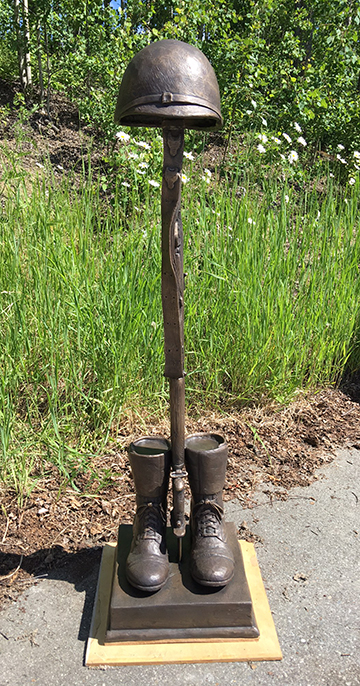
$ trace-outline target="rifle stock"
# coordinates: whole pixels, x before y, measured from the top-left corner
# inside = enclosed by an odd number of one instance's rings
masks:
[[[171,518],[174,533],[180,540],[185,534],[184,495],[184,479],[186,475],[184,463],[185,437],[184,423],[185,419],[184,320],[183,232],[180,211],[181,195],[181,176],[184,142],[184,132],[183,127],[180,122],[171,126],[167,125],[163,128],[164,156],[162,195],[162,300],[164,327],[165,376],[170,379],[170,404],[171,428],[173,495],[173,507]]]

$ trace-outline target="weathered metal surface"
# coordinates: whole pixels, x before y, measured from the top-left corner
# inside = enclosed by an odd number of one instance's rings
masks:
[[[186,527],[184,507],[185,503],[185,479],[187,475],[185,468],[184,461],[185,421],[185,381],[183,377],[179,379],[170,379],[170,405],[171,427],[172,463],[172,470],[170,474],[172,478],[173,490],[173,509],[171,513],[171,521],[174,533],[179,538],[179,560],[181,560],[182,552],[181,539],[185,534]]]
[[[184,126],[189,129],[208,130],[217,130],[222,124],[219,88],[214,70],[203,53],[196,47],[177,40],[162,40],[150,44],[134,56],[124,73],[118,96],[115,117],[116,122],[129,126],[147,126],[160,127],[163,120],[184,119]]]
[[[193,496],[196,500],[222,492],[225,480],[228,455],[228,447],[224,438],[218,434],[212,433],[201,433],[191,435],[186,437],[185,445],[186,449],[186,460],[192,468],[191,471],[191,488]]]
[[[173,531],[179,542],[179,561],[181,557],[181,540],[186,532],[184,511],[185,447],[184,315],[183,232],[181,217],[181,179],[185,128],[212,130],[218,129],[222,124],[219,89],[215,73],[205,55],[194,46],[175,40],[165,40],[152,43],[135,55],[126,69],[120,87],[114,120],[128,126],[162,126],[164,152],[162,190],[162,301],[164,329],[165,376],[170,380],[170,399],[173,499],[172,521]]]
[[[165,126],[163,130],[163,139],[164,155],[161,211],[162,215],[162,301],[164,326],[165,376],[174,379],[178,379],[184,377],[184,286],[183,263],[183,232],[181,218],[181,176],[184,142],[184,131],[180,121],[177,126]]]
[[[145,436],[133,442],[129,450],[129,459],[135,485],[137,509],[133,525],[133,539],[131,547],[126,563],[126,573],[128,581],[137,589],[153,592],[159,590],[166,582],[169,571],[169,563],[166,548],[166,515],[167,497],[171,459],[170,442],[160,436]]]
[[[220,587],[231,582],[234,575],[234,557],[227,537],[222,496],[225,479],[228,453],[227,445],[223,437],[214,433],[203,433],[190,436],[185,440],[185,463],[188,473],[190,489],[192,494],[190,520],[191,535],[192,540],[190,566],[192,577],[200,584],[210,587]]]
[[[176,536],[180,539],[185,535],[184,495],[184,479],[186,475],[184,464],[184,445],[185,397],[184,364],[184,285],[183,262],[183,234],[180,209],[181,203],[181,176],[184,142],[184,130],[181,121],[177,125],[165,126],[163,130],[164,159],[163,166],[162,205],[162,299],[164,330],[165,375],[170,381],[170,401],[171,427],[173,498],[172,525]],[[179,557],[181,557],[181,547],[179,542]]]
[[[167,582],[161,590],[154,594],[141,593],[128,584],[125,574],[125,561],[131,541],[132,531],[130,526],[122,525],[119,530],[118,551],[118,566],[115,572],[109,616],[109,621],[106,642],[129,640],[158,640],[174,638],[209,638],[213,637],[236,638],[253,638],[259,635],[254,617],[252,602],[245,574],[243,561],[234,524],[226,524],[227,532],[236,561],[236,573],[230,586],[211,590],[195,583],[190,575],[189,562],[190,534],[185,535],[183,561],[179,566],[176,562],[176,540],[169,528],[167,532],[167,542],[170,560],[170,574]]]

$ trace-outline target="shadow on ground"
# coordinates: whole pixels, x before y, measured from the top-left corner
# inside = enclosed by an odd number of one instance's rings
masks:
[[[85,601],[78,636],[78,641],[85,641],[89,634],[94,600],[102,551],[102,547],[90,548],[71,553],[64,550],[60,545],[53,548],[40,549],[29,555],[5,554],[0,552],[0,575],[4,577],[0,582],[10,584],[12,571],[14,578],[21,571],[24,576],[24,583],[29,585],[39,583],[41,579],[65,581],[73,585],[76,591],[81,593],[85,592]],[[9,594],[10,599],[15,600]]]
[[[345,372],[338,388],[354,402],[360,403],[360,368],[355,371],[349,371]]]

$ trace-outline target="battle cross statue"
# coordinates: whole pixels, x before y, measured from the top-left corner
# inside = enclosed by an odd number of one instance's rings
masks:
[[[185,533],[184,498],[184,480],[188,474],[192,496],[190,524],[192,539],[190,569],[194,580],[205,586],[215,587],[227,585],[234,575],[234,557],[227,542],[223,518],[222,496],[227,460],[227,447],[223,438],[215,434],[199,434],[185,438],[184,304],[183,249],[183,232],[181,218],[181,177],[185,129],[217,130],[222,124],[218,83],[214,72],[206,57],[195,47],[176,40],[164,40],[151,44],[136,54],[125,71],[119,93],[114,121],[128,126],[161,127],[163,131],[164,155],[162,191],[162,300],[164,324],[165,376],[169,378],[170,388],[171,443],[160,437],[141,438],[130,446],[129,456],[135,485],[137,509],[134,521],[132,546],[126,564],[127,578],[131,585],[143,591],[154,592],[163,587],[169,575],[169,564],[166,546],[166,516],[168,483],[171,476],[173,487],[173,509],[171,515],[173,530],[179,541],[179,556],[181,556],[181,541]]]

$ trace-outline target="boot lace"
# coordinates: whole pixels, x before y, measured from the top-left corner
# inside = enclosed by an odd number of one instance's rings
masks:
[[[196,532],[199,537],[213,537],[215,536],[223,540],[222,522],[223,510],[216,502],[210,501],[203,501],[194,507],[192,515],[196,524]]]
[[[161,505],[150,503],[152,502],[139,506],[137,512],[137,516],[139,520],[139,524],[141,524],[138,539],[153,539],[159,541],[162,537],[162,530],[164,525],[165,517],[164,511]]]

